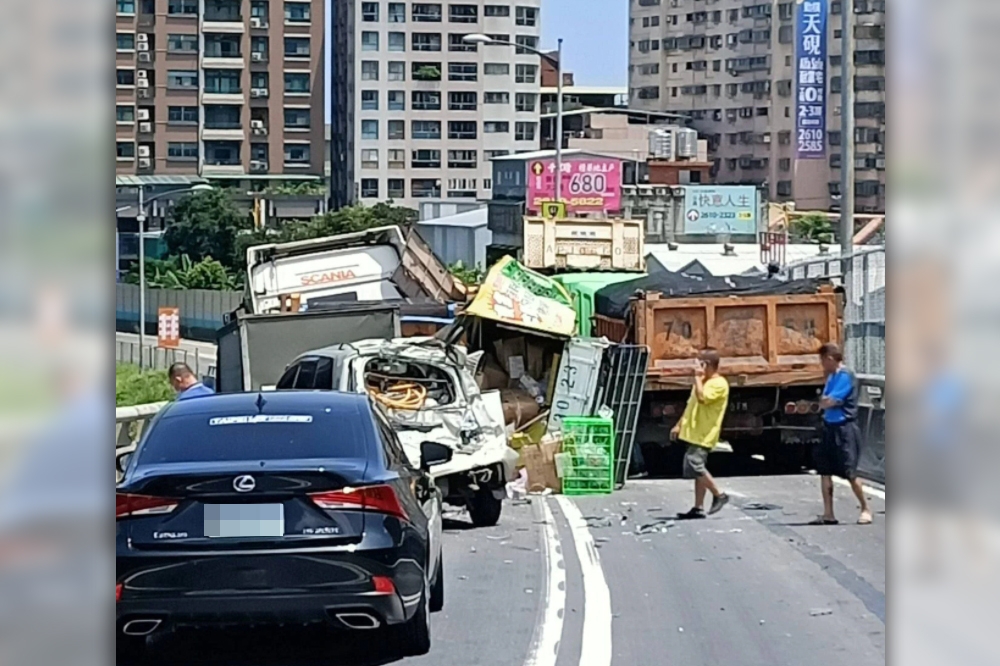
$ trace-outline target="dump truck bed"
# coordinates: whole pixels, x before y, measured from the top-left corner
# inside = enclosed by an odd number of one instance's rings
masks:
[[[615,341],[627,341],[648,346],[651,352],[646,390],[666,390],[688,387],[692,384],[697,353],[706,346],[716,348],[722,357],[720,370],[733,386],[781,386],[821,384],[824,378],[818,352],[822,344],[841,341],[840,295],[828,287],[820,293],[792,295],[744,295],[666,298],[657,293],[647,293],[631,303],[629,322],[596,315],[596,333]]]

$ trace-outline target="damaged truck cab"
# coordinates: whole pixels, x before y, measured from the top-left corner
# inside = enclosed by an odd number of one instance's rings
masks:
[[[430,441],[446,445],[453,450],[452,461],[434,468],[433,475],[447,503],[467,506],[473,523],[478,526],[495,525],[500,518],[505,483],[514,478],[517,453],[508,446],[499,391],[481,391],[474,377],[480,354],[468,355],[464,347],[448,344],[433,338],[399,338],[392,340],[366,340],[319,349],[301,354],[290,363],[277,385],[277,389],[322,389],[369,394],[381,408],[392,428],[382,435],[397,440],[413,465],[419,466],[421,442]]]

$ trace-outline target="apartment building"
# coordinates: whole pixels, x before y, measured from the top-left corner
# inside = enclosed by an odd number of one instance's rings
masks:
[[[828,26],[827,111],[827,160],[795,160],[795,31],[796,3],[790,1],[768,2],[749,0],[630,0],[630,105],[634,108],[686,113],[692,117],[692,126],[708,137],[715,182],[765,185],[772,201],[795,201],[800,209],[837,209],[840,202],[841,0],[830,1]],[[885,0],[854,0],[853,31],[854,37],[856,142],[856,206],[858,212],[885,211]]]
[[[116,0],[116,173],[120,175],[196,175],[211,179],[250,180],[289,180],[324,177],[324,107],[325,97],[324,50],[325,0]]]
[[[415,208],[424,199],[477,200],[491,197],[493,157],[536,149],[539,141],[540,89],[540,58],[535,54],[509,46],[475,44],[464,41],[466,34],[485,34],[497,40],[540,49],[541,0],[518,0],[508,3],[482,0],[450,3],[333,0],[333,34],[332,159],[331,192],[334,206],[356,201],[368,203],[389,200]]]

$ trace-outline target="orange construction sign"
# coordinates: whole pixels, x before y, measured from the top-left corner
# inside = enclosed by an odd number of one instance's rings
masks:
[[[160,307],[158,310],[157,345],[161,348],[177,348],[180,344],[180,312],[178,307]]]

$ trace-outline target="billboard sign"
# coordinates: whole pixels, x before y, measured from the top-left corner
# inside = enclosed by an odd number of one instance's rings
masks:
[[[621,210],[621,160],[608,158],[586,158],[562,161],[562,198],[568,212],[612,212]],[[530,212],[540,213],[543,203],[555,201],[555,161],[550,159],[528,161],[528,194],[527,207]]]
[[[827,30],[827,0],[805,0],[799,2],[796,26],[796,153],[798,159],[821,159],[826,157]]]
[[[757,189],[753,186],[685,186],[685,210],[684,233],[689,234],[751,234],[756,235],[759,206]]]
[[[159,307],[158,312],[157,343],[159,348],[178,348],[180,343],[180,310],[176,307]]]

